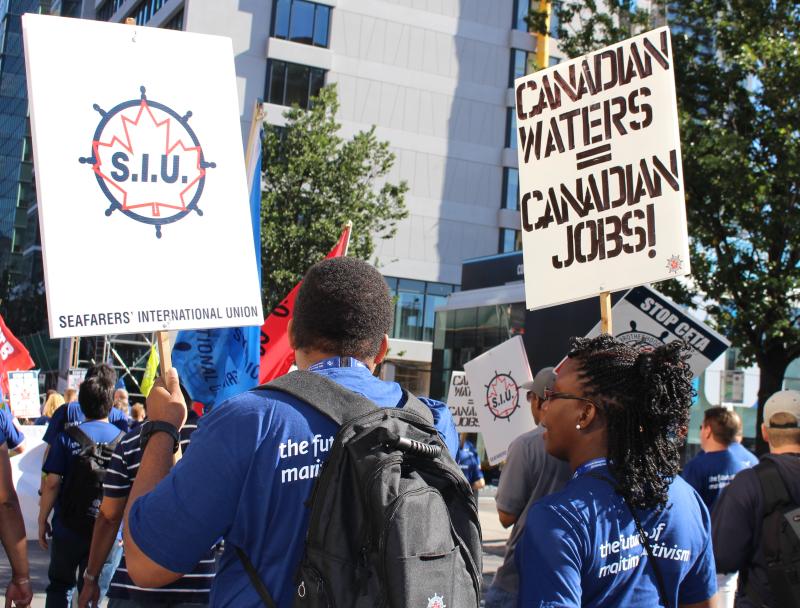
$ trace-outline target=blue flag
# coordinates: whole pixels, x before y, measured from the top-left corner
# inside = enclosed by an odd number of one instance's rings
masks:
[[[181,380],[193,400],[203,403],[207,410],[240,393],[258,385],[260,353],[260,325],[251,327],[179,331],[173,347],[172,363],[179,373]],[[261,286],[261,260],[260,231],[262,134],[260,113],[258,109],[254,119],[247,151],[251,217],[259,283]]]

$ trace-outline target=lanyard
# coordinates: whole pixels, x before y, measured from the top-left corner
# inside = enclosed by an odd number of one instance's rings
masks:
[[[322,360],[308,367],[308,371],[317,372],[330,369],[350,367],[355,368],[363,368],[369,371],[369,368],[362,362],[352,357],[341,357],[338,356]]]
[[[607,459],[604,457],[600,457],[591,460],[579,466],[575,471],[572,477],[573,480],[584,474],[588,472],[607,465]]]

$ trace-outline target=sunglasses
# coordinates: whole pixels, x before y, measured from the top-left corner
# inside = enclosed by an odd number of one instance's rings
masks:
[[[599,409],[602,409],[598,403],[591,399],[562,392],[555,392],[545,388],[542,406],[543,408],[547,406],[548,402],[560,399],[564,399],[584,401],[590,403]]]

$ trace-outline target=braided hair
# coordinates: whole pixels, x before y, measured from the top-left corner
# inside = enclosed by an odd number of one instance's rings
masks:
[[[679,448],[686,434],[690,407],[694,393],[692,386],[692,374],[686,363],[689,357],[689,348],[683,341],[675,341],[652,350],[637,350],[608,335],[602,335],[595,338],[574,338],[569,356],[579,364],[579,375],[587,395],[597,400],[601,407],[600,415],[606,420],[609,468],[617,481],[617,490],[633,507],[643,509],[662,508],[666,505],[669,486],[679,471]]]

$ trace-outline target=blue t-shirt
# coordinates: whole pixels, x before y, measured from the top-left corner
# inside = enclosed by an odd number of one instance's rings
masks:
[[[9,450],[12,450],[24,442],[24,437],[17,427],[14,425],[12,416],[8,409],[4,407],[0,409],[0,443],[5,442]]]
[[[729,485],[737,473],[746,468],[753,466],[749,460],[743,460],[728,447],[724,450],[709,452],[702,452],[686,463],[681,475],[699,494],[710,512],[724,488]]]
[[[519,606],[540,608],[603,607],[617,606],[649,608],[659,605],[659,593],[654,571],[647,563],[647,552],[641,544],[633,518],[624,501],[607,482],[584,473],[572,479],[562,491],[542,498],[531,506],[522,537],[516,549],[516,564],[520,574]],[[710,516],[700,498],[685,481],[677,477],[670,486],[667,506],[659,514],[656,510],[636,511],[663,577],[670,606],[704,601],[716,593],[716,572],[710,537]],[[591,473],[611,477],[607,467],[603,465]]]
[[[74,425],[84,422],[86,418],[77,401],[65,405],[56,409],[50,421],[43,437],[43,441],[52,446],[54,441],[58,434]],[[128,432],[128,425],[127,418],[123,412],[116,408],[112,407],[108,416],[109,422],[118,428],[121,432]]]
[[[295,594],[294,577],[303,552],[309,512],[305,504],[333,444],[338,427],[331,419],[294,397],[278,391],[253,390],[234,397],[201,418],[189,450],[153,491],[135,501],[129,512],[129,529],[136,543],[149,558],[173,572],[189,572],[214,543],[222,536],[228,547],[241,547],[252,561],[260,577],[281,608],[291,607]],[[222,555],[211,593],[211,606],[258,606],[261,602],[233,549]],[[401,405],[402,392],[399,385],[374,378],[365,367],[332,368],[318,372],[385,408]],[[452,436],[457,447],[457,435],[446,405],[438,408],[437,428],[446,437]]]
[[[480,467],[480,462],[476,454],[472,451],[471,446],[467,446],[467,441],[464,446],[458,450],[455,460],[460,467],[463,473],[470,485],[475,482],[483,478],[483,474]]]
[[[75,457],[81,450],[81,445],[68,436],[65,432],[60,432],[52,444],[42,467],[42,472],[56,474],[65,479],[69,476],[70,470]],[[91,440],[97,443],[111,443],[120,433],[120,429],[110,423],[94,420],[81,423],[80,428]],[[59,491],[59,497],[54,506],[53,528],[54,534],[59,535],[64,533],[66,529],[61,524],[58,516],[61,497],[65,485],[62,481]]]
[[[748,467],[752,467],[759,463],[759,458],[738,442],[735,441],[727,447],[741,462],[748,464]]]

